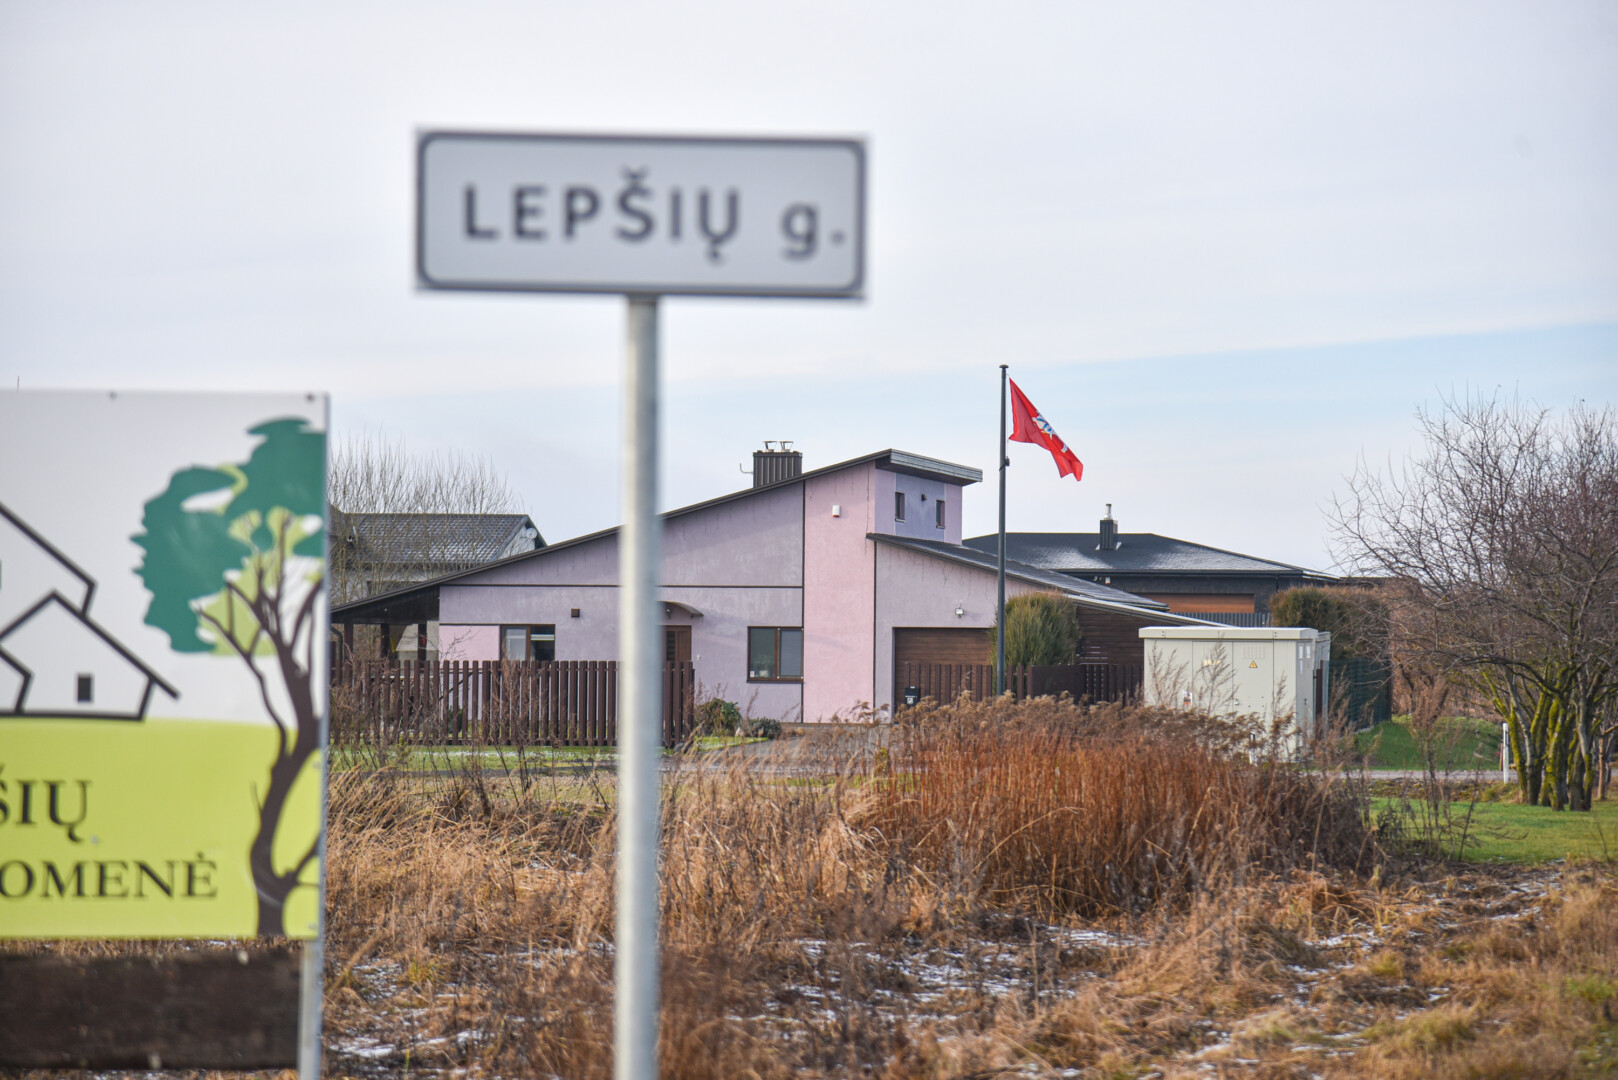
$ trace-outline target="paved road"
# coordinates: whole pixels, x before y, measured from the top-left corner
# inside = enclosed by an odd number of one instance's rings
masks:
[[[1370,780],[1377,781],[1414,780],[1426,779],[1426,770],[1392,769],[1368,770],[1366,775]],[[1487,782],[1497,782],[1502,779],[1499,767],[1490,769],[1476,770],[1454,770],[1442,775],[1450,781],[1467,781],[1478,779]],[[1510,771],[1510,781],[1515,782],[1517,778],[1515,768]]]
[[[831,775],[868,764],[869,756],[887,745],[891,730],[890,725],[840,724],[788,724],[779,739],[744,744],[677,757],[664,757],[660,770],[666,773],[685,771],[721,772],[743,767],[764,775],[792,776]],[[616,757],[608,756],[593,760],[545,762],[531,759],[527,769],[534,775],[582,776],[591,773],[616,773]],[[408,770],[408,776],[448,776],[461,771],[459,766]],[[514,776],[518,768],[484,763],[482,771],[492,776]]]
[[[797,774],[833,772],[865,759],[887,745],[892,729],[890,725],[870,724],[826,724],[784,724],[781,738],[704,752],[688,763],[707,769],[744,765],[770,772]]]
[[[693,770],[720,772],[739,767],[767,775],[788,776],[830,775],[869,764],[869,756],[888,745],[893,728],[885,724],[784,724],[782,736],[774,740],[744,744],[677,758],[664,758],[661,768],[665,772]],[[615,773],[617,762],[610,758],[574,763],[530,764],[531,772],[547,775],[583,775],[592,772]],[[1374,781],[1422,780],[1427,776],[1424,770],[1368,770],[1367,778]],[[1451,782],[1478,780],[1492,782],[1500,779],[1499,768],[1479,770],[1454,770],[1446,775]],[[495,775],[515,773],[516,769],[485,766],[485,771]],[[422,770],[424,775],[447,775],[456,769]]]

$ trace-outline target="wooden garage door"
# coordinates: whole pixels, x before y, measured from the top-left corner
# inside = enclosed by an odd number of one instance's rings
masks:
[[[894,633],[894,694],[902,692],[905,663],[934,664],[992,664],[988,628],[952,628],[895,628]]]

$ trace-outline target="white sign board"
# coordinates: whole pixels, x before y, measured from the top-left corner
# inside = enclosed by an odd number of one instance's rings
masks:
[[[315,394],[183,394],[20,391],[0,394],[0,938],[315,936],[318,931],[327,645],[325,460],[326,398]]]
[[[864,285],[865,153],[859,140],[695,138],[425,132],[418,135],[417,274],[419,285],[429,289],[819,297],[859,297]]]

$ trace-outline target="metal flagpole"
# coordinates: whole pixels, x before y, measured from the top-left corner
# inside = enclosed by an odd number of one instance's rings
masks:
[[[1005,637],[1006,526],[1006,474],[1008,463],[1006,421],[1008,365],[1002,364],[1000,368],[1002,375],[1000,410],[999,478],[998,558],[997,577],[996,692],[997,696],[1005,692],[1006,676]]]
[[[658,446],[658,297],[635,295],[628,297],[623,442],[623,525],[618,542],[620,559],[618,757],[618,845],[616,910],[614,1080],[656,1080],[657,1058],[659,995],[658,860],[660,731],[661,725],[657,601],[661,535],[656,513]]]

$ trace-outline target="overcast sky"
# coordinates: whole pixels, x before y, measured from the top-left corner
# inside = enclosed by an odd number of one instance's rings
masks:
[[[411,283],[412,145],[417,128],[865,136],[871,159],[869,294],[863,302],[674,299],[665,304],[666,505],[682,505],[745,485],[737,467],[763,439],[795,439],[810,468],[890,446],[992,469],[1000,362],[1087,464],[1084,482],[1060,481],[1041,451],[1014,446],[1009,524],[1024,530],[1089,529],[1111,501],[1125,530],[1154,531],[1319,567],[1328,564],[1321,508],[1361,453],[1377,461],[1409,449],[1415,408],[1447,392],[1515,392],[1550,406],[1618,400],[1618,14],[1614,3],[1301,4],[581,3],[71,3],[0,0],[0,377],[7,386],[331,390],[336,435],[362,431],[490,456],[551,541],[617,523],[619,299],[419,294]],[[993,530],[992,483],[967,493],[967,534]]]

